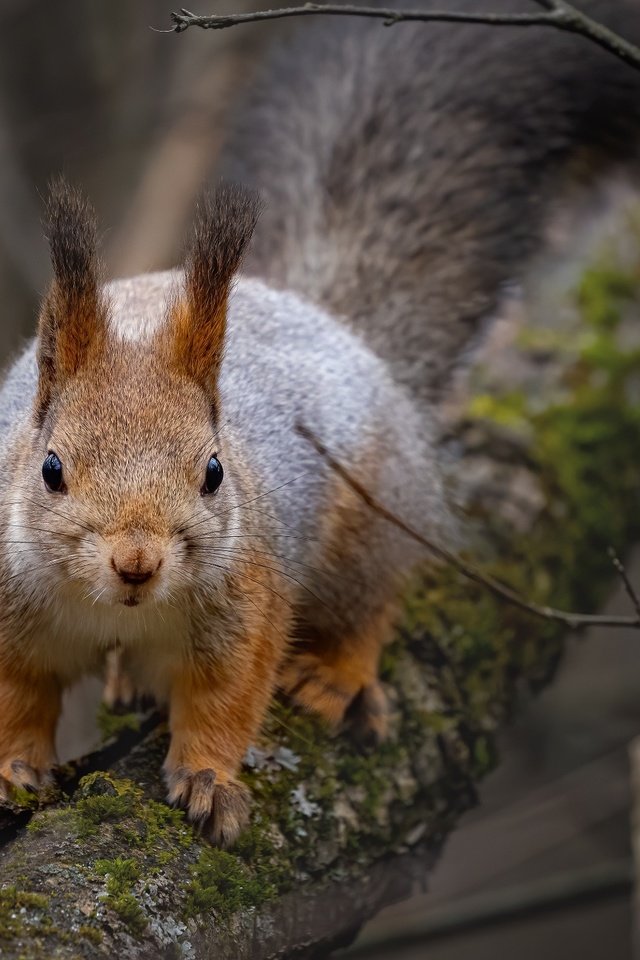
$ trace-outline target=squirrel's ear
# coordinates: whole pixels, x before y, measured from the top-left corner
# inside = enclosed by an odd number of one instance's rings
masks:
[[[54,274],[52,283],[41,308],[38,331],[38,352],[39,382],[36,413],[42,418],[53,396],[86,362],[91,352],[104,341],[107,329],[107,306],[100,290],[96,249],[96,219],[93,209],[80,193],[60,179],[51,183],[46,208],[46,228]]]
[[[215,395],[217,377],[222,356],[226,326],[227,302],[230,286],[255,227],[260,209],[258,195],[237,186],[224,184],[213,194],[204,198],[198,205],[193,235],[185,266],[184,290],[170,311],[170,315],[161,336],[173,367],[197,382],[210,394]]]

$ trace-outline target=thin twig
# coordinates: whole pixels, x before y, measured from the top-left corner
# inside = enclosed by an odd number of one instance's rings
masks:
[[[257,11],[247,13],[200,16],[183,8],[178,12],[171,13],[175,31],[180,34],[192,26],[208,29],[224,29],[238,24],[301,16],[318,15],[352,16],[381,19],[386,27],[409,21],[432,22],[471,23],[493,26],[546,26],[583,36],[600,46],[636,69],[640,69],[640,48],[633,44],[563,0],[531,0],[544,9],[540,12],[524,13],[503,13],[444,10],[420,10],[383,8],[333,3],[321,4],[309,2],[301,6]]]
[[[625,590],[640,620],[640,598],[630,581],[625,567],[620,559],[617,555],[613,547],[610,547],[608,552],[614,567],[620,576]]]
[[[604,626],[620,628],[640,628],[640,610],[636,617],[593,615],[561,610],[527,601],[524,597],[480,570],[452,552],[416,531],[384,506],[338,461],[334,458],[323,443],[303,424],[298,423],[296,429],[316,450],[328,464],[367,505],[376,514],[403,532],[409,537],[469,579],[482,585],[496,596],[533,615],[546,620],[562,623],[566,627],[573,630],[589,626]]]

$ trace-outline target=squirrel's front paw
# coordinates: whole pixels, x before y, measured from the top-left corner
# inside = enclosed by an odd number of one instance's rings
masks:
[[[33,765],[22,759],[16,759],[0,763],[0,801],[10,802],[14,795],[15,789],[22,789],[32,793],[37,793],[53,784],[53,778],[51,766],[43,768]]]
[[[196,771],[183,766],[176,769],[167,771],[168,799],[171,804],[186,809],[188,818],[200,831],[204,836],[217,846],[227,848],[233,844],[241,831],[248,824],[250,807],[250,793],[247,787],[236,780],[219,776],[213,769],[203,769]]]

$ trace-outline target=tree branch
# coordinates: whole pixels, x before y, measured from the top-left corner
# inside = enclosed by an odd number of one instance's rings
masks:
[[[628,576],[627,570],[613,548],[609,548],[609,555],[612,561],[614,567],[620,576],[624,589],[636,612],[640,621],[640,597],[631,583]]]
[[[539,618],[560,623],[573,630],[589,626],[604,626],[622,628],[640,628],[640,609],[636,605],[637,616],[631,617],[582,614],[539,605],[529,601],[513,590],[481,571],[473,565],[427,537],[419,533],[390,511],[367,490],[329,451],[314,433],[303,424],[297,423],[297,430],[315,449],[329,465],[374,513],[403,532],[439,559],[445,562],[469,579],[482,585],[499,598]],[[623,566],[614,554],[613,561],[632,600],[637,604],[637,598],[628,580]]]
[[[640,48],[625,39],[563,0],[532,0],[544,10],[539,12],[525,13],[510,13],[474,12],[447,10],[402,10],[355,5],[307,3],[301,6],[244,13],[203,16],[197,15],[183,8],[178,12],[170,13],[176,34],[183,32],[192,26],[208,29],[224,29],[238,24],[301,16],[320,15],[354,16],[381,19],[385,26],[392,26],[402,22],[442,22],[483,24],[489,26],[546,26],[583,36],[635,68],[640,70]]]

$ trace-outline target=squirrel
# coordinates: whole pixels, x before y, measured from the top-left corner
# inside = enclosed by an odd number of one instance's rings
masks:
[[[422,557],[402,533],[373,512],[306,439],[302,424],[390,511],[436,537],[454,536],[437,443],[437,411],[452,375],[498,305],[503,285],[518,278],[543,240],[545,213],[568,173],[583,178],[633,154],[637,142],[640,74],[584,39],[557,31],[455,24],[395,25],[318,18],[272,55],[255,90],[240,108],[221,163],[222,172],[245,186],[222,185],[199,205],[184,268],[104,283],[99,263],[95,214],[81,194],[59,180],[51,188],[45,215],[54,277],[39,314],[37,335],[7,372],[0,394],[0,428],[5,454],[0,511],[0,795],[44,786],[55,763],[54,739],[63,689],[84,674],[101,670],[115,649],[132,684],[168,705],[170,744],[164,766],[169,796],[214,844],[231,845],[248,820],[251,798],[238,773],[277,688],[337,730],[347,725],[366,742],[383,740],[389,718],[377,667],[383,645],[391,637],[403,586]],[[623,1],[588,7],[624,36],[640,36],[640,8]],[[526,10],[518,0],[493,0],[496,10]]]

